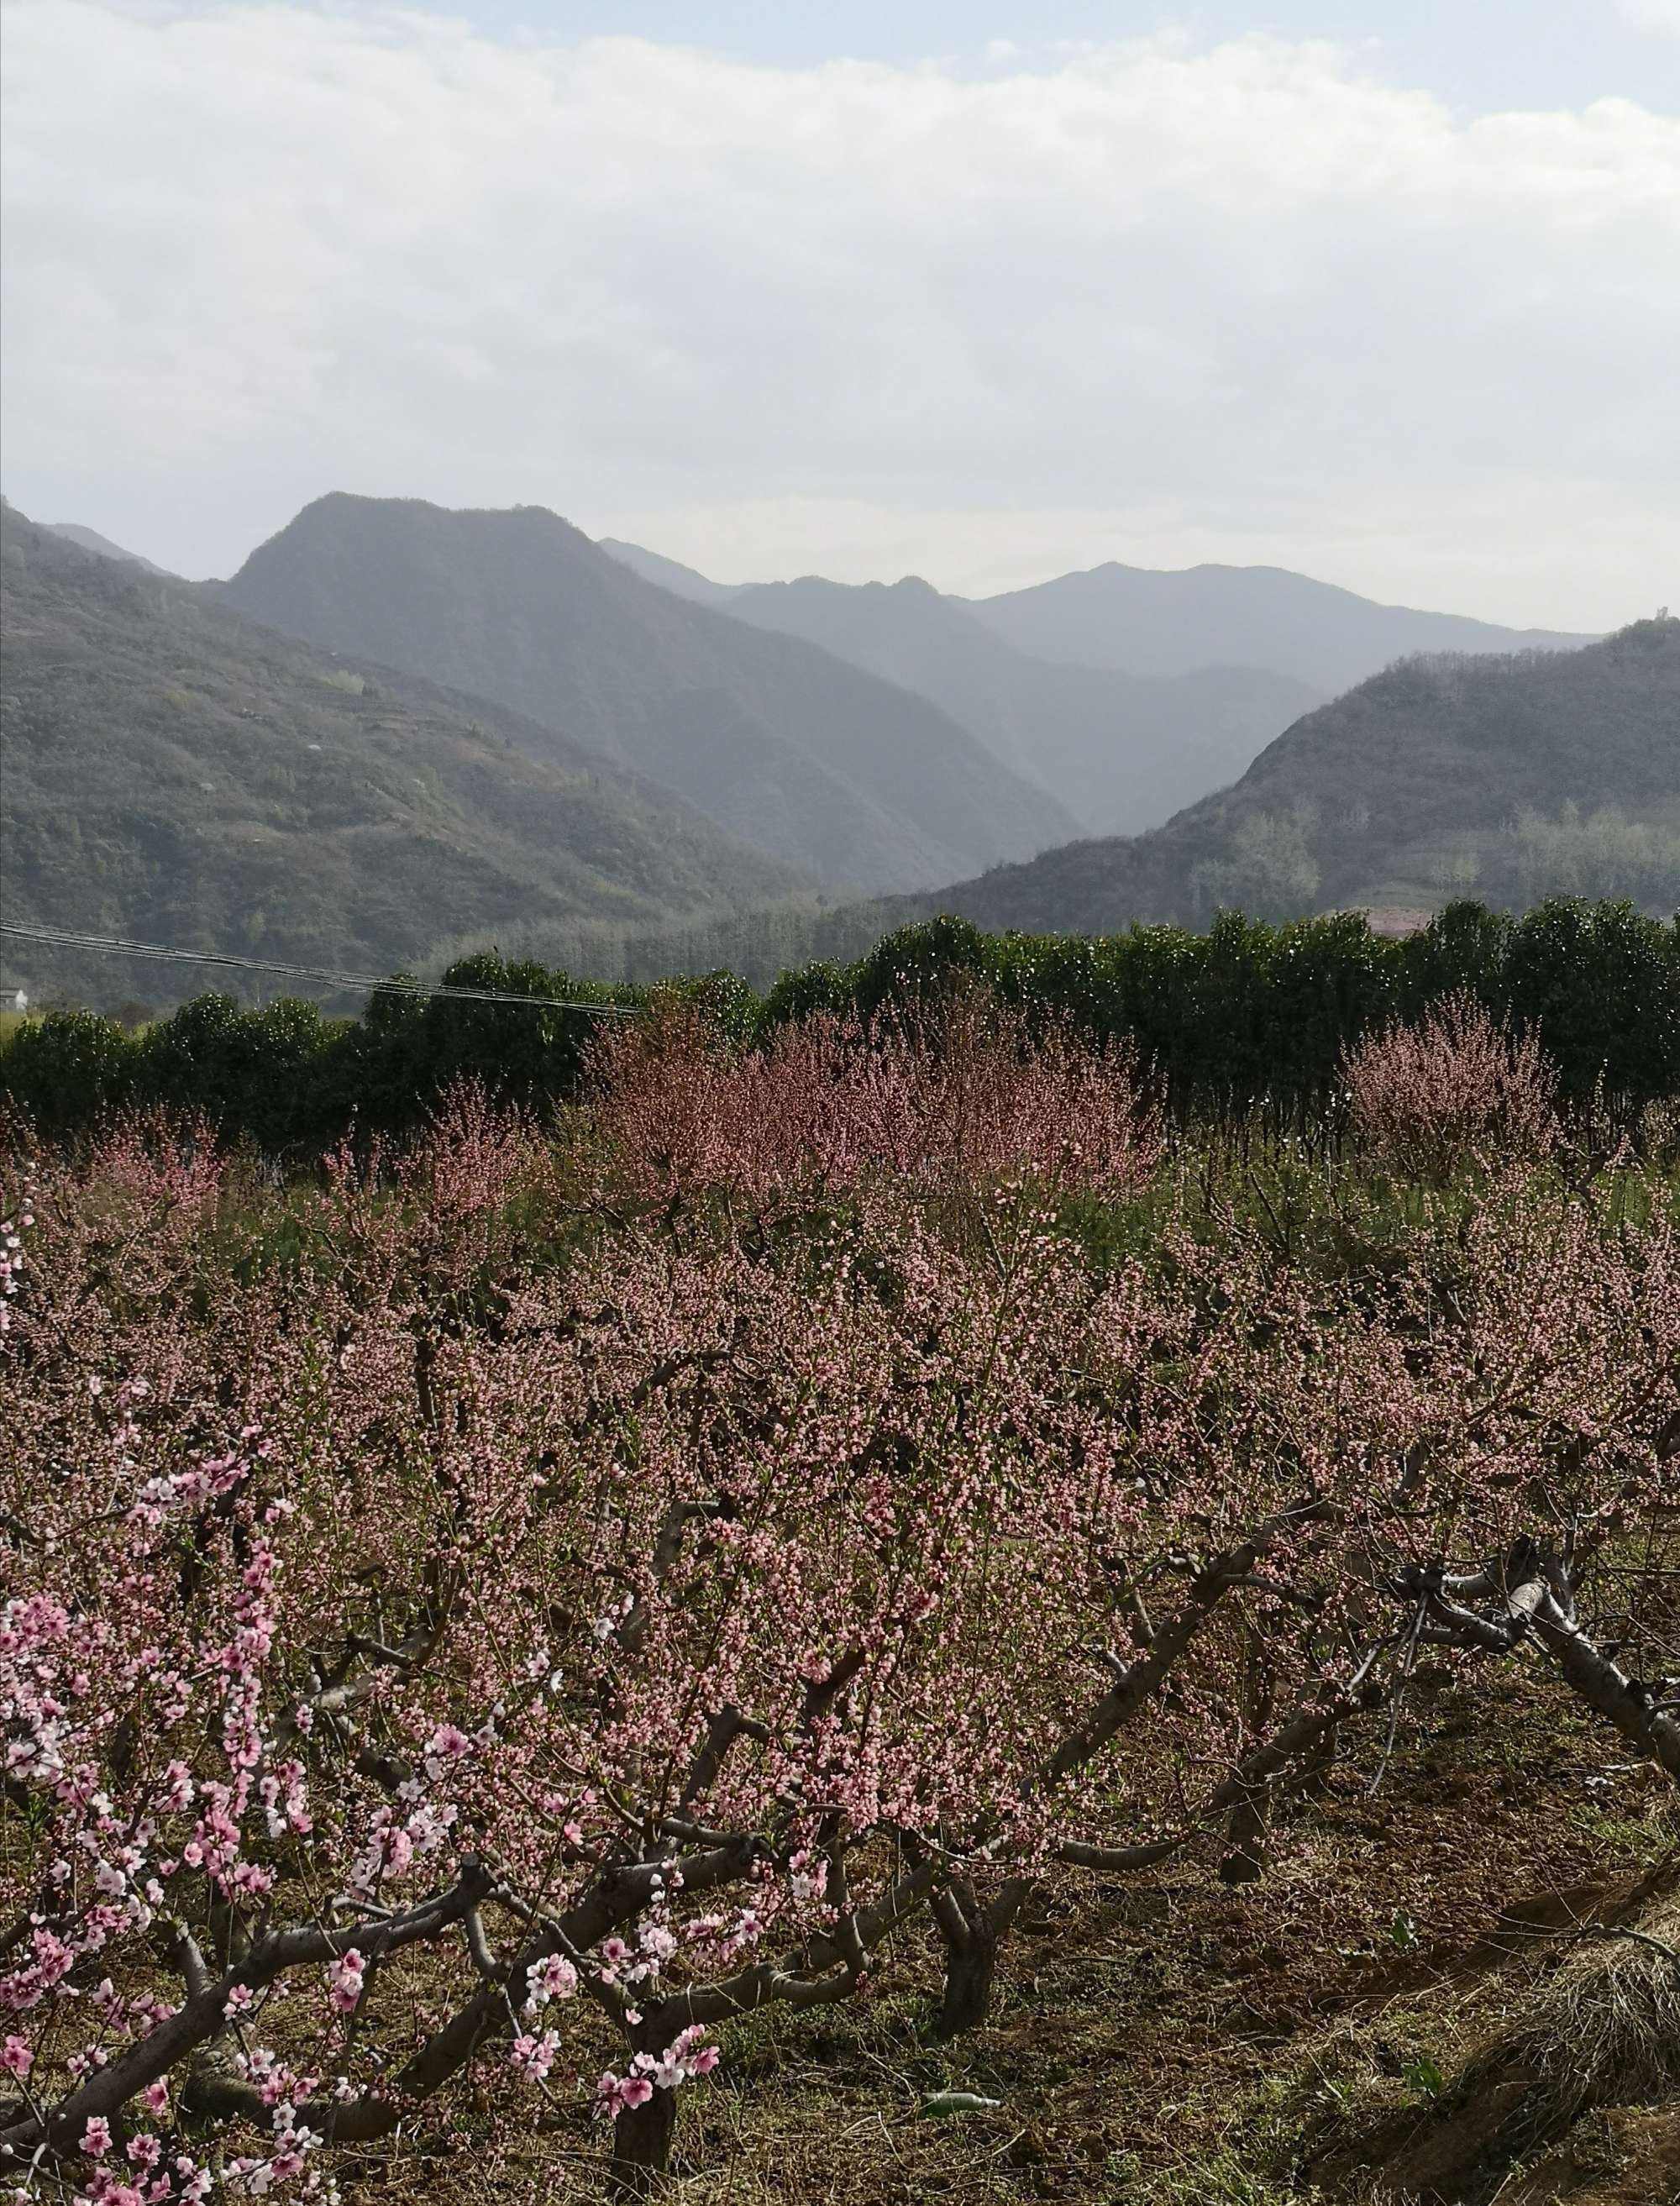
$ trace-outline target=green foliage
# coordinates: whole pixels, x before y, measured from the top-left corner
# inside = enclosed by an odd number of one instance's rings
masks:
[[[414,1034],[410,1062],[433,1094],[462,1079],[477,1079],[495,1094],[524,1103],[574,1093],[581,1076],[585,1049],[595,1023],[587,1013],[566,1009],[542,1010],[529,1005],[465,1002],[435,998],[427,1002]],[[530,962],[509,963],[492,953],[462,961],[444,973],[445,985],[504,993],[611,1003],[615,993]]]
[[[907,926],[886,935],[853,967],[848,978],[847,1008],[867,1020],[883,1011],[926,1005],[949,991],[960,975],[998,978],[997,957],[987,939],[969,921],[944,915]]]
[[[1441,2097],[1446,2089],[1446,2079],[1439,2064],[1431,2055],[1424,2054],[1406,2063],[1401,2071],[1401,2080],[1409,2092],[1424,2104],[1432,2104]]]
[[[186,1003],[170,1018],[149,1028],[134,1049],[134,1098],[178,1111],[201,1111],[219,1126],[237,1129],[270,1153],[287,1150],[309,1140],[316,1130],[318,1071],[327,1055],[334,1033],[314,1005],[287,999],[253,1013],[246,1011],[230,997],[211,994]]]
[[[1556,899],[1538,908],[1513,929],[1494,1002],[1524,1025],[1537,1024],[1547,1049],[1562,1070],[1566,1088],[1578,1096],[1588,1094],[1602,1072],[1608,1083],[1647,1098],[1673,1094],[1680,1087],[1680,921],[1663,927],[1625,902],[1591,905]]]
[[[785,1022],[802,1019],[821,1011],[837,1015],[849,1006],[848,984],[844,969],[835,960],[822,959],[781,974],[765,999],[761,1019],[767,1028]]]
[[[1495,999],[1510,950],[1513,923],[1510,916],[1469,900],[1450,903],[1425,928],[1404,939],[1401,946],[1402,1006],[1409,1017],[1439,996],[1466,991],[1491,1004]]]
[[[1458,903],[1414,938],[1382,939],[1356,914],[1272,926],[1225,911],[1203,934],[1159,925],[1100,939],[987,933],[950,915],[897,929],[849,966],[822,961],[785,974],[764,999],[728,971],[640,988],[578,981],[564,971],[485,951],[449,968],[448,984],[553,1001],[553,1005],[415,998],[392,986],[376,992],[360,1021],[326,1022],[312,1005],[289,1001],[246,1012],[227,997],[202,997],[134,1036],[86,1011],[26,1020],[0,1052],[0,1089],[52,1135],[74,1130],[128,1103],[194,1108],[275,1154],[325,1145],[349,1127],[398,1131],[414,1126],[452,1082],[476,1079],[495,1096],[541,1111],[576,1096],[596,1015],[569,1005],[691,1007],[737,1046],[817,1011],[867,1020],[903,1010],[925,1017],[956,987],[978,982],[1030,1012],[1066,1019],[1096,1045],[1125,1042],[1156,1072],[1176,1112],[1218,1116],[1261,1108],[1275,1125],[1296,1124],[1337,1106],[1341,1052],[1362,1034],[1453,991],[1468,990],[1519,1031],[1537,1030],[1570,1098],[1585,1104],[1601,1093],[1624,1118],[1680,1094],[1680,926],[1646,918],[1629,904],[1552,902],[1516,921]]]
[[[733,1044],[748,1044],[758,1030],[762,1007],[758,995],[744,980],[731,972],[720,970],[700,975],[683,977],[662,981],[647,993],[649,1001],[660,1009],[684,1008],[698,1013],[719,1034]],[[619,991],[634,1000],[636,991]]]
[[[78,1128],[102,1111],[119,1108],[130,1099],[134,1081],[134,1051],[122,1030],[112,1022],[87,1011],[56,1011],[18,1023],[0,1055],[0,1090],[23,1106],[44,1136],[55,1136]]]
[[[926,1002],[962,974],[988,981],[1004,999],[1061,1013],[1099,1043],[1127,1039],[1164,1078],[1175,1108],[1219,1110],[1269,1101],[1283,1113],[1320,1105],[1334,1085],[1340,1053],[1349,1041],[1394,1017],[1409,1018],[1440,995],[1467,989],[1520,1029],[1537,1028],[1572,1098],[1588,1099],[1598,1087],[1635,1103],[1680,1094],[1680,926],[1665,926],[1623,903],[1591,906],[1560,900],[1516,920],[1459,902],[1409,939],[1381,939],[1357,913],[1271,926],[1224,911],[1205,933],[1154,925],[1104,938],[988,934],[950,915],[899,929],[848,968],[824,964],[784,975],[764,1003],[764,1027],[819,1007],[870,1017],[887,1005]]]
[[[1318,821],[1311,806],[1299,805],[1287,812],[1255,811],[1237,822],[1224,856],[1199,862],[1191,871],[1192,891],[1195,901],[1206,909],[1236,905],[1267,915],[1285,917],[1311,905],[1320,884],[1321,870],[1313,846]]]
[[[454,1082],[476,1079],[496,1098],[540,1110],[577,1092],[593,1017],[583,1010],[412,997],[394,987],[376,991],[361,1021],[325,1021],[315,1005],[289,999],[250,1012],[224,995],[201,996],[135,1037],[90,1012],[57,1013],[28,1022],[0,1055],[0,1092],[27,1112],[44,1135],[83,1131],[125,1106],[202,1112],[226,1138],[247,1137],[271,1155],[288,1155],[322,1149],[345,1132],[403,1132],[414,1128]],[[533,964],[510,964],[488,955],[451,968],[450,984],[516,994],[609,1003],[618,994]]]
[[[1680,823],[1630,816],[1616,807],[1603,807],[1583,817],[1577,804],[1565,803],[1554,820],[1531,808],[1522,813],[1511,836],[1516,873],[1528,902],[1547,894],[1567,893],[1597,897],[1626,894],[1644,903],[1671,907],[1680,903]]]

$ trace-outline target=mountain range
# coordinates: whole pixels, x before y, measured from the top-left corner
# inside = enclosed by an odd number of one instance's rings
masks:
[[[772,635],[647,583],[556,515],[539,507],[455,513],[422,502],[331,495],[311,504],[218,590],[223,605],[319,647],[497,701],[562,744],[579,744],[647,775],[747,844],[831,888],[865,892],[920,888],[1054,845],[1077,831],[1073,816],[1041,786],[1014,771],[939,707],[793,635]],[[545,756],[545,736],[532,736],[533,755]]]
[[[1017,771],[1040,782],[1092,832],[1137,834],[1238,778],[1272,740],[1314,707],[1409,653],[1444,649],[1475,653],[1579,647],[1588,636],[1513,629],[1459,617],[1385,605],[1284,569],[1206,566],[1175,572],[1107,565],[986,599],[944,596],[920,579],[848,586],[814,577],[769,584],[722,585],[672,559],[620,540],[604,539],[601,547],[658,587],[755,626],[796,635],[937,703]]]
[[[1680,903],[1680,624],[1660,617],[1593,643],[1383,606],[1276,569],[1197,569],[1176,575],[1111,567],[985,601],[945,597],[926,583],[724,585],[627,543],[596,544],[543,508],[455,514],[422,502],[331,495],[310,504],[224,584],[186,583],[92,530],[3,515],[5,769],[0,850],[9,915],[200,947],[376,970],[425,961],[447,943],[567,944],[581,969],[634,975],[728,963],[763,979],[783,963],[849,949],[906,916],[955,909],[991,926],[1101,932],[1142,918],[1202,923],[1222,904],[1278,917],[1350,904],[1431,906],[1457,892],[1516,904],[1561,890]],[[1361,676],[1330,702],[1314,686],[1356,665]],[[80,968],[43,957],[33,976],[80,981]]]
[[[140,563],[86,552],[6,507],[0,514],[0,575],[5,638],[0,866],[8,917],[164,943],[384,972],[422,958],[440,936],[475,927],[605,920],[654,927],[789,897],[806,885],[795,872],[736,843],[669,792],[491,702],[352,664],[265,629]],[[37,992],[62,983],[109,999],[112,976],[68,957],[8,944],[5,956]],[[160,980],[153,967],[122,983],[144,995]]]
[[[1183,805],[1236,778],[1272,737],[1323,699],[1323,693],[1295,678],[1256,667],[1206,665],[1167,677],[1096,665],[1057,665],[1028,655],[993,631],[979,608],[941,594],[920,578],[848,587],[815,577],[763,585],[724,586],[634,546],[607,540],[602,546],[651,581],[755,627],[799,637],[939,706],[1011,768],[1049,790],[1087,830],[1134,832],[1164,821]]]

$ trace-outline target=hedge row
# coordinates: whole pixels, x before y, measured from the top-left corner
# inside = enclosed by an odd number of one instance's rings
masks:
[[[914,994],[956,968],[975,971],[1011,1001],[1059,1011],[1098,1040],[1129,1037],[1165,1080],[1176,1108],[1220,1112],[1268,1101],[1284,1115],[1319,1106],[1333,1087],[1344,1045],[1393,1018],[1410,1019],[1441,994],[1467,989],[1515,1029],[1538,1029],[1570,1096],[1586,1099],[1599,1087],[1633,1105],[1680,1093],[1680,918],[1665,925],[1626,903],[1555,899],[1516,919],[1469,901],[1451,904],[1420,933],[1399,939],[1374,935],[1359,913],[1272,926],[1222,913],[1205,934],[1155,925],[1105,938],[982,934],[963,921],[944,918],[889,936],[850,969],[813,967],[783,977],[767,999],[760,1017],[768,1021],[819,1005],[870,1013]]]
[[[450,969],[450,984],[637,1009],[657,996],[695,1003],[732,1040],[748,1040],[783,1020],[820,1009],[867,1017],[926,1003],[964,975],[986,981],[1010,1001],[1069,1017],[1094,1040],[1128,1037],[1158,1070],[1178,1112],[1221,1113],[1261,1105],[1284,1118],[1316,1110],[1333,1089],[1339,1052],[1350,1040],[1451,990],[1466,988],[1517,1028],[1538,1028],[1570,1095],[1585,1099],[1600,1087],[1626,1106],[1680,1093],[1680,921],[1666,926],[1624,904],[1552,901],[1516,920],[1469,903],[1451,906],[1421,933],[1399,941],[1376,937],[1357,915],[1269,927],[1226,913],[1203,935],[1158,925],[1099,939],[986,934],[950,917],[899,929],[853,965],[814,964],[785,975],[764,999],[727,974],[648,989],[597,987],[538,965],[480,955]],[[276,1155],[322,1148],[350,1127],[400,1132],[418,1123],[452,1081],[474,1075],[497,1095],[542,1108],[576,1094],[593,1012],[414,998],[381,989],[360,1021],[326,1021],[313,1005],[290,999],[251,1012],[217,995],[200,998],[134,1036],[88,1011],[55,1012],[22,1024],[0,1057],[0,1089],[49,1136],[77,1133],[127,1105],[191,1106]]]

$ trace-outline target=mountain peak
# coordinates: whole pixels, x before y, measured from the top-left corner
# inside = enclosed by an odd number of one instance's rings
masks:
[[[210,591],[133,586],[108,557],[92,555],[5,508],[5,808],[0,825],[0,874],[16,915],[199,949],[248,948],[259,956],[379,972],[420,961],[444,939],[482,930],[612,921],[632,927],[673,926],[787,897],[813,884],[730,838],[670,793],[480,697],[467,697],[328,653],[249,623]],[[71,981],[79,990],[132,986],[121,968],[79,967],[44,951],[31,967],[32,993]],[[101,854],[97,867],[83,864],[79,838]]]
[[[425,502],[336,495],[319,501],[254,553],[223,591],[227,603],[313,643],[487,697],[649,776],[760,850],[837,888],[905,889],[949,876],[949,857],[961,851],[994,860],[1046,847],[1074,824],[1051,796],[1015,773],[939,707],[789,635],[769,635],[705,603],[706,580],[625,546],[602,548],[545,507],[451,511]]]

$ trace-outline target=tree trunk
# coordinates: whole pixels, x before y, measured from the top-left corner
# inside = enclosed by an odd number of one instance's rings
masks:
[[[651,2098],[639,2108],[621,2111],[614,2122],[610,2178],[611,2194],[618,2200],[638,2201],[652,2196],[669,2166],[676,2126],[676,2096],[673,2091],[655,2087]]]
[[[1331,1725],[1324,1732],[1311,1750],[1303,1766],[1301,1780],[1301,1791],[1304,1798],[1317,1799],[1324,1798],[1328,1792],[1330,1777],[1339,1753],[1339,1725]]]
[[[1226,1827],[1230,1849],[1218,1864],[1221,1881],[1231,1886],[1259,1881],[1266,1866],[1272,1786],[1269,1780],[1248,1787],[1231,1810]]]
[[[942,1998],[932,2024],[934,2036],[946,2040],[981,2026],[990,2017],[1000,1944],[1022,1910],[1031,1887],[1028,1879],[1009,1879],[989,1905],[982,1905],[967,1880],[957,1878],[935,1898],[932,1909],[947,1951]]]
[[[996,1976],[998,1935],[983,1911],[970,1920],[966,1935],[959,1941],[947,1940],[947,1959],[941,1998],[934,2023],[934,2035],[942,2041],[954,2038],[981,2026],[990,2016]]]
[[[1230,1848],[1218,1871],[1223,1881],[1232,1886],[1257,1881],[1264,1872],[1272,1790],[1272,1777],[1264,1774],[1244,1785],[1230,1810],[1225,1827]],[[1263,1739],[1272,1715],[1274,1682],[1269,1650],[1260,1631],[1249,1626],[1243,1686],[1243,1714],[1255,1739]]]

